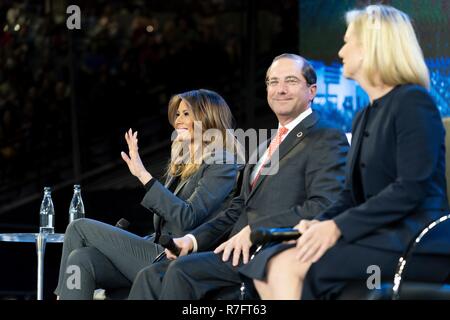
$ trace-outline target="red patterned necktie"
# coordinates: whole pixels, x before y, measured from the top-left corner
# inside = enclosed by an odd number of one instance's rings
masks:
[[[271,157],[273,153],[279,146],[282,140],[282,138],[288,131],[289,130],[285,127],[280,127],[278,130],[276,137],[272,140],[269,146],[267,156],[263,164],[260,168],[257,174],[253,180],[251,184],[251,188],[252,190],[255,186],[261,174],[261,172],[263,168],[267,162]]]

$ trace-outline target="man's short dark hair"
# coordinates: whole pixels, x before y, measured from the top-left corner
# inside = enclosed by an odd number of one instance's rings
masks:
[[[280,59],[286,58],[289,59],[303,62],[302,68],[301,72],[306,81],[308,85],[309,86],[317,83],[317,76],[315,71],[313,67],[309,62],[309,61],[302,57],[296,54],[288,53],[283,53],[283,54],[276,56],[273,60],[271,65],[268,69],[266,73],[266,81],[269,72],[274,62]]]

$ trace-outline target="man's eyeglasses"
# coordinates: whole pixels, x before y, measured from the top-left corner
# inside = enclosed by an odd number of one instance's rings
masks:
[[[267,79],[266,82],[266,86],[269,87],[276,87],[281,84],[288,85],[286,86],[294,87],[304,83],[303,81],[296,77],[287,77],[283,80],[276,78]]]

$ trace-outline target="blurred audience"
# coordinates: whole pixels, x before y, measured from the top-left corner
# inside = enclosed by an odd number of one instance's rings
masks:
[[[238,26],[243,12],[219,0],[206,2],[197,0],[184,2],[182,7],[175,10],[169,6],[154,10],[153,5],[145,6],[128,2],[115,1],[96,3],[81,0],[82,28],[78,31],[68,31],[65,24],[67,16],[63,7],[52,2],[52,7],[45,7],[45,2],[21,1],[7,1],[0,3],[0,177],[3,187],[32,180],[41,187],[40,177],[50,175],[54,184],[70,177],[72,168],[71,139],[71,103],[76,105],[80,135],[83,173],[110,161],[117,160],[123,131],[131,126],[139,128],[145,120],[165,118],[164,102],[170,95],[176,92],[207,85],[212,89],[220,89],[225,96],[230,95],[230,77],[238,77],[241,52]],[[146,129],[146,134],[158,141],[167,136],[167,128],[160,125],[161,121],[154,121],[154,133]],[[70,79],[72,66],[74,71],[74,91]],[[30,159],[34,159],[26,165],[16,165]],[[148,105],[152,105],[152,113],[148,112]],[[69,59],[72,47],[73,60]],[[20,168],[20,172],[15,172],[13,168]]]

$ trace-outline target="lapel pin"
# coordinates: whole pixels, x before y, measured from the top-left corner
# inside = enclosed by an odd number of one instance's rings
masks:
[[[299,138],[302,137],[303,133],[304,132],[300,132],[298,133],[297,134],[298,139]]]

